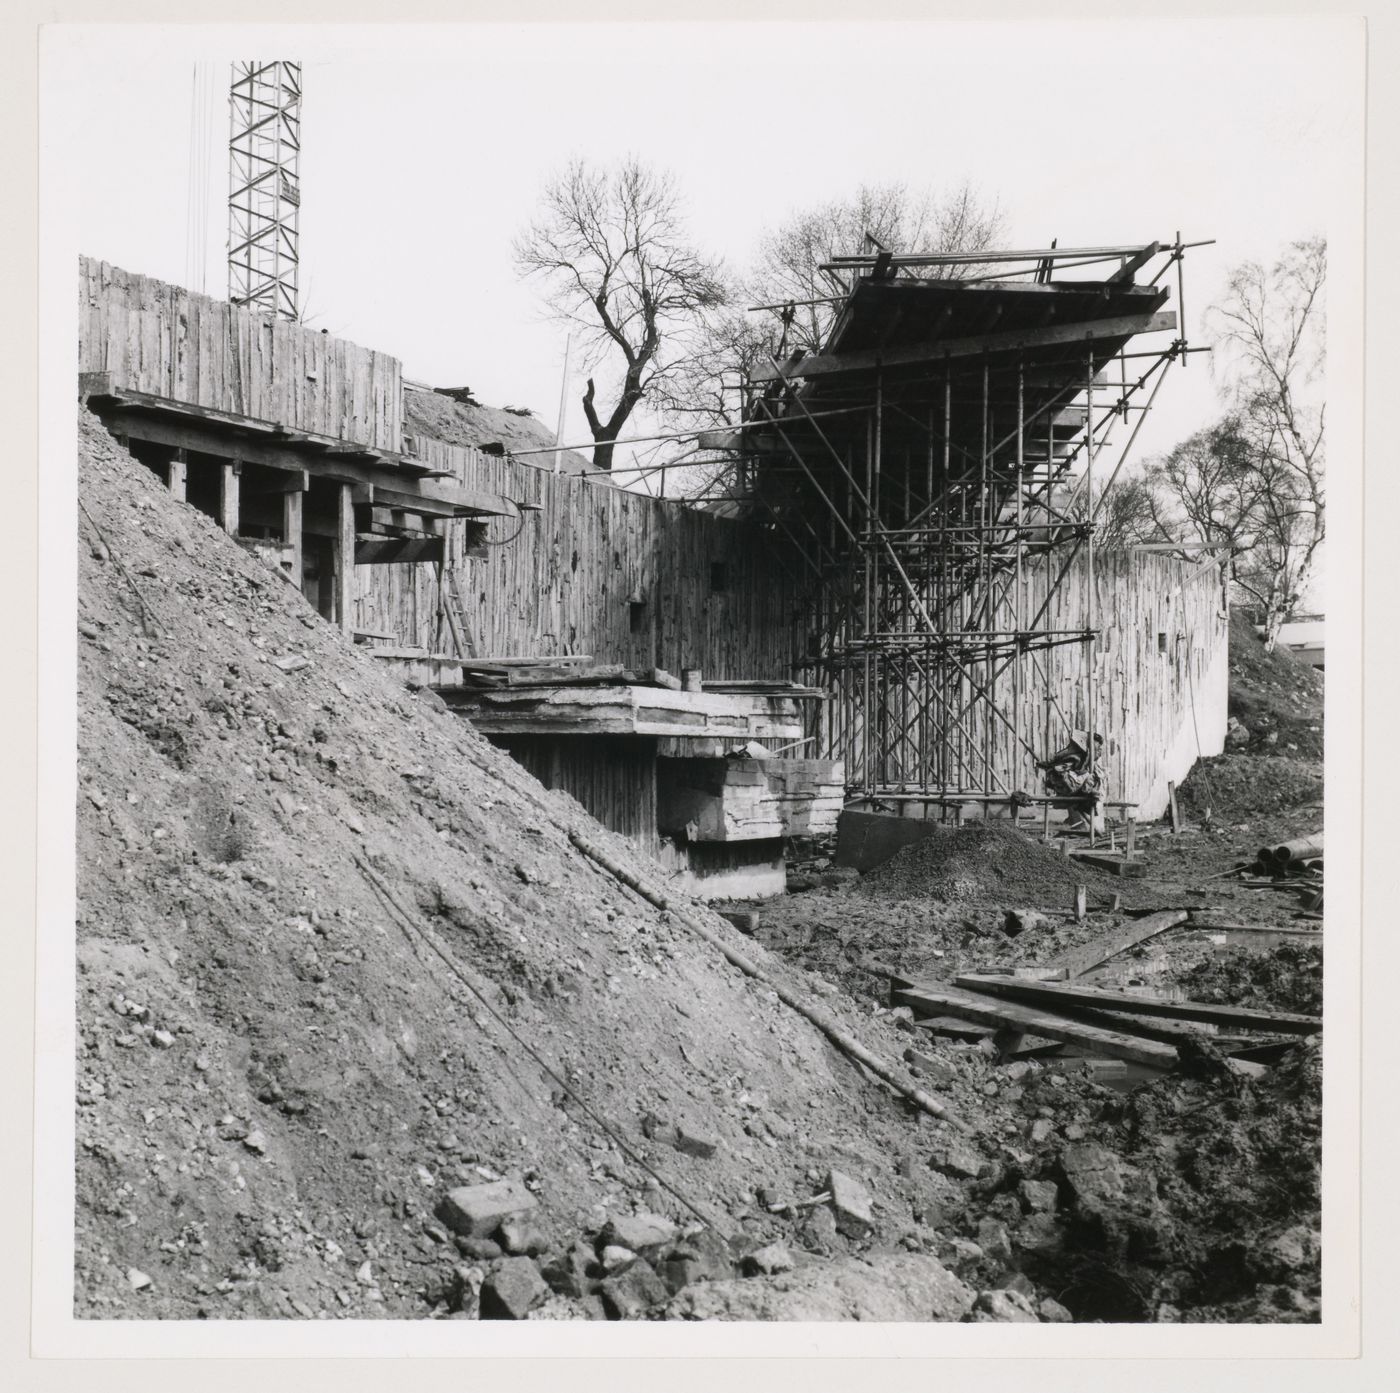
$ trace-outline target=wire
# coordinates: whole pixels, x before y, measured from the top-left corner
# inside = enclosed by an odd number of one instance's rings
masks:
[[[371,885],[394,913],[406,935],[411,939],[414,934],[436,953],[488,1013],[559,1088],[568,1095],[601,1131],[605,1133],[626,1156],[642,1169],[708,1228],[716,1228],[714,1221],[642,1159],[610,1124],[597,1113],[579,1094],[514,1028],[485,995],[469,978],[460,966],[401,905],[387,883],[367,861],[352,853],[354,861]]]

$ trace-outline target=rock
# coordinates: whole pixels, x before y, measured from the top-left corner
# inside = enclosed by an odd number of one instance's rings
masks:
[[[666,1255],[661,1271],[670,1292],[674,1293],[695,1282],[730,1280],[734,1275],[732,1255],[726,1241],[711,1230],[705,1229],[679,1240]]]
[[[437,1217],[453,1232],[469,1238],[483,1238],[491,1233],[505,1220],[519,1216],[537,1208],[538,1200],[519,1182],[507,1178],[478,1185],[457,1187],[449,1192],[435,1209]]]
[[[485,1274],[480,1267],[460,1264],[453,1267],[445,1298],[449,1311],[455,1314],[475,1314],[478,1310],[480,1294],[485,1280]]]
[[[273,665],[285,673],[292,673],[310,666],[310,661],[302,655],[291,654],[273,660]]]
[[[706,1134],[691,1126],[683,1120],[676,1126],[673,1144],[678,1151],[703,1159],[709,1159],[715,1155],[717,1148],[717,1142]]]
[[[492,1239],[456,1236],[454,1240],[457,1249],[464,1256],[480,1261],[490,1261],[502,1256],[504,1251],[499,1243]]]
[[[1068,1183],[1079,1200],[1118,1203],[1125,1198],[1125,1183],[1121,1160],[1116,1153],[1097,1143],[1081,1143],[1068,1144],[1060,1154],[1060,1164]]]
[[[600,1240],[602,1245],[614,1244],[638,1254],[645,1254],[672,1241],[676,1234],[676,1227],[670,1220],[658,1215],[641,1212],[630,1216],[612,1216],[603,1228]]]
[[[521,1256],[504,1259],[498,1268],[485,1279],[480,1293],[480,1315],[483,1320],[525,1320],[531,1310],[545,1301],[551,1292],[532,1258]]]
[[[1053,1124],[1049,1119],[1038,1118],[1031,1125],[1029,1136],[1032,1143],[1041,1143],[1048,1139],[1053,1130]]]
[[[776,1276],[709,1282],[686,1288],[670,1301],[664,1313],[668,1319],[746,1321],[959,1321],[971,1310],[974,1293],[932,1256],[917,1253],[881,1254],[864,1261],[846,1257],[830,1263],[816,1263]]]
[[[564,1296],[579,1298],[590,1295],[597,1289],[597,1279],[589,1274],[595,1263],[594,1253],[586,1244],[576,1241],[565,1252],[550,1259],[543,1267],[542,1274],[552,1291]]]
[[[538,1226],[521,1217],[513,1217],[502,1222],[497,1231],[497,1238],[500,1246],[507,1254],[535,1256],[545,1253],[550,1247],[550,1240]]]
[[[1036,1293],[1034,1285],[1026,1275],[1018,1271],[1013,1271],[1005,1274],[996,1284],[996,1289],[1017,1293],[1025,1297],[1034,1305],[1036,1298]]]
[[[1023,1179],[1018,1186],[1018,1191],[1025,1207],[1028,1212],[1053,1212],[1058,1202],[1058,1188],[1053,1182]]]
[[[974,1305],[974,1319],[979,1322],[1005,1322],[1038,1323],[1039,1318],[1029,1300],[1019,1292],[998,1289],[985,1291],[979,1294]]]
[[[604,1271],[610,1275],[624,1271],[638,1261],[638,1255],[629,1248],[615,1244],[604,1245],[600,1258]]]
[[[356,1271],[356,1280],[362,1285],[368,1287],[376,1285],[372,1270],[372,1264],[368,1261],[364,1261]]]
[[[944,1174],[959,1178],[975,1178],[981,1173],[983,1158],[967,1144],[959,1141],[951,1141],[933,1152],[929,1159],[930,1166]]]
[[[849,1238],[862,1238],[873,1230],[872,1198],[864,1186],[842,1172],[833,1169],[828,1174],[825,1187],[830,1193],[830,1206],[835,1219],[838,1232]]]
[[[175,1040],[173,1033],[163,1029],[156,1029],[151,1034],[150,1039],[153,1046],[157,1048],[167,1049],[173,1047]]]
[[[1038,1306],[1039,1315],[1042,1322],[1053,1323],[1068,1323],[1073,1322],[1074,1317],[1068,1309],[1052,1298],[1045,1297],[1040,1299]]]
[[[944,1060],[933,1054],[912,1048],[904,1050],[904,1059],[916,1072],[941,1085],[947,1086],[956,1083],[960,1076],[957,1067],[949,1061]]]
[[[743,1270],[748,1275],[772,1275],[793,1270],[795,1265],[793,1257],[786,1247],[780,1243],[773,1243],[752,1252],[745,1256],[742,1263]]]
[[[650,1308],[666,1300],[669,1294],[665,1285],[646,1261],[639,1259],[624,1272],[601,1281],[598,1289],[608,1318],[614,1320],[633,1320],[643,1318]]]
[[[1063,1237],[1063,1228],[1053,1212],[1045,1211],[1030,1214],[1016,1229],[1015,1242],[1018,1248],[1033,1252],[1052,1251],[1061,1244]]]
[[[1227,725],[1224,739],[1227,748],[1241,748],[1248,745],[1252,734],[1248,728],[1234,716],[1230,716],[1227,721]]]
[[[153,1279],[146,1273],[134,1267],[129,1267],[125,1273],[125,1278],[133,1291],[145,1290],[153,1285]]]
[[[1001,1221],[991,1218],[984,1218],[978,1223],[977,1234],[977,1243],[985,1255],[996,1261],[1005,1262],[1011,1257],[1012,1249],[1007,1226]]]
[[[1022,908],[1005,910],[1002,930],[1009,936],[1014,937],[1026,932],[1030,932],[1051,927],[1053,922],[1048,916],[1034,909]]]
[[[267,1149],[267,1140],[261,1130],[255,1128],[247,1133],[242,1139],[244,1147],[258,1154],[265,1154]]]

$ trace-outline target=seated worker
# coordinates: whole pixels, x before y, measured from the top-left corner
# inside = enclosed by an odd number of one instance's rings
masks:
[[[1071,810],[1070,825],[1089,829],[1096,834],[1104,829],[1100,806],[1106,790],[1106,770],[1101,760],[1104,741],[1102,734],[1093,736],[1094,756],[1089,755],[1089,738],[1087,732],[1074,730],[1067,746],[1036,766],[1045,773],[1046,791],[1054,797],[1076,798],[1076,806]]]

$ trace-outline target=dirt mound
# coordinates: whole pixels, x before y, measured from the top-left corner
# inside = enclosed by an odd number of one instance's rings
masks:
[[[1070,862],[1056,850],[1008,826],[992,823],[979,823],[957,828],[938,828],[932,835],[907,847],[862,877],[858,887],[859,894],[891,900],[925,899],[952,902],[995,898],[1005,906],[1040,903],[1048,896],[1059,898],[1055,891],[1072,892],[1073,886],[1091,877],[1091,872]]]
[[[426,435],[450,444],[478,448],[499,441],[508,449],[536,450],[556,444],[554,432],[533,416],[482,405],[467,405],[439,392],[404,390],[404,429],[410,434]],[[560,466],[568,473],[591,472],[593,467],[586,455],[566,450]],[[534,462],[552,465],[552,455],[529,456]]]
[[[419,1317],[444,1314],[492,1265],[489,1240],[476,1277],[436,1213],[448,1189],[510,1176],[537,1198],[536,1226],[550,1255],[640,1210],[684,1226],[703,1214],[739,1253],[780,1239],[816,1257],[856,1251],[826,1208],[773,1212],[757,1190],[791,1201],[816,1195],[834,1165],[871,1193],[875,1231],[860,1246],[934,1240],[912,1211],[918,1195],[896,1168],[918,1137],[911,1118],[820,1034],[679,924],[622,889],[569,846],[565,829],[578,824],[645,879],[649,869],[566,799],[547,792],[427,693],[414,697],[315,615],[298,592],[163,487],[84,414],[79,494],[87,511],[80,536],[75,1309],[84,1317]],[[880,1055],[896,1060],[904,1036],[838,998],[824,1006]],[[744,949],[798,990],[812,981],[745,942]],[[564,1318],[603,1314],[594,1296],[562,1298]],[[728,924],[706,915],[716,934],[742,943]]]
[[[1186,816],[1195,820],[1233,823],[1321,804],[1324,790],[1323,770],[1320,761],[1273,755],[1229,753],[1198,761],[1178,791],[1179,807]]]
[[[1285,647],[1276,646],[1270,653],[1242,611],[1233,610],[1230,619],[1229,713],[1248,730],[1248,749],[1290,754],[1309,759],[1322,759],[1324,676]]]
[[[1322,946],[1315,944],[1284,944],[1266,952],[1238,948],[1214,954],[1183,974],[1179,983],[1191,1000],[1310,1015],[1322,1014]]]

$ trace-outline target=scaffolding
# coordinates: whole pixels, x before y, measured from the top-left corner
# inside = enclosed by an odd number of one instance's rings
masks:
[[[938,805],[1037,801],[1038,764],[1076,732],[1092,751],[1102,720],[1094,647],[1106,621],[1095,573],[1097,516],[1171,365],[1192,353],[1166,304],[1174,288],[1180,309],[1186,244],[1179,237],[1165,244],[900,257],[881,250],[833,259],[821,269],[836,283],[831,327],[820,350],[751,369],[742,387],[743,442],[736,487],[797,551],[808,578],[806,680],[831,693],[814,738],[824,757],[845,760],[848,792],[857,801]]]
[[[230,301],[295,321],[299,316],[299,256],[301,63],[282,60],[233,62],[230,89],[230,160],[228,269]]]

